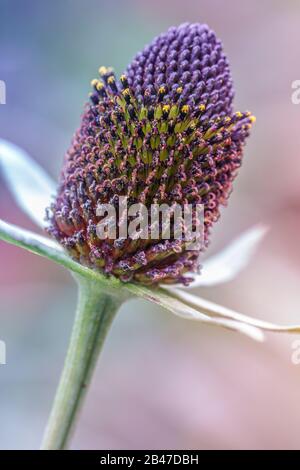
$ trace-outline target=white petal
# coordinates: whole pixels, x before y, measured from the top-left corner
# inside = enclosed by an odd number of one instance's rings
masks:
[[[205,312],[186,303],[186,302],[174,297],[173,293],[169,294],[167,290],[163,289],[151,289],[135,284],[127,284],[126,287],[131,293],[146,300],[153,302],[179,316],[189,320],[196,320],[209,325],[222,327],[228,329],[240,332],[258,341],[263,341],[264,337],[263,332],[258,328],[239,321],[225,318],[216,318],[206,314]]]
[[[0,240],[6,241],[22,247],[26,248],[31,251],[35,252],[34,249],[39,247],[44,250],[54,250],[60,253],[64,253],[62,247],[55,241],[51,239],[6,222],[0,219]]]
[[[45,208],[50,205],[51,198],[56,192],[56,184],[38,164],[23,150],[15,145],[0,138],[0,169],[6,180],[9,187],[13,194],[18,205],[38,226],[45,227]]]
[[[78,263],[69,256],[58,243],[50,239],[37,234],[14,225],[7,223],[0,219],[0,240],[25,249],[32,253],[49,259],[67,268],[74,274],[76,279],[80,282],[87,279],[91,282],[97,282],[99,285],[99,290],[103,289],[119,299],[123,298],[124,300],[128,298],[128,293],[125,288],[126,284],[117,279],[112,276],[108,277],[100,272],[91,269]]]
[[[70,270],[83,276],[91,278],[93,280],[97,280],[101,281],[101,275],[88,268],[85,267],[71,259],[64,251],[62,247],[55,241],[35,233],[12,224],[7,223],[0,219],[0,240],[22,248],[32,253],[49,259],[64,266]]]
[[[187,303],[194,308],[200,309],[200,311],[209,316],[216,318],[228,319],[243,323],[263,330],[277,332],[300,333],[300,325],[279,325],[244,315],[227,308],[204,299],[200,297],[178,289],[173,289],[172,293],[178,298]]]
[[[245,232],[228,245],[224,250],[203,262],[203,266],[200,274],[196,275],[192,274],[194,281],[188,286],[184,288],[187,289],[202,286],[211,286],[227,282],[235,278],[248,264],[266,233],[268,229],[266,226],[261,225],[257,225]]]
[[[188,309],[185,303],[183,307],[173,309],[172,312],[181,317],[187,319],[191,320],[195,320],[212,325],[223,327],[230,330],[237,331],[246,335],[255,340],[260,341],[264,341],[264,336],[261,330],[245,323],[224,318],[215,318],[204,314],[200,311]]]

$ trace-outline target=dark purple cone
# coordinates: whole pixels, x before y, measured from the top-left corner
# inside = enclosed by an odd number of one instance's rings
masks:
[[[206,24],[186,24],[175,27],[171,27],[168,31],[155,38],[150,45],[146,46],[142,52],[138,53],[127,69],[128,81],[134,92],[136,98],[145,102],[155,102],[157,91],[161,85],[167,89],[163,99],[165,103],[176,101],[178,86],[183,88],[180,98],[180,102],[195,107],[201,104],[206,106],[204,118],[210,119],[230,115],[232,111],[232,102],[234,95],[233,86],[228,61],[223,51],[221,41],[217,39],[215,34]]]
[[[177,241],[171,233],[170,239],[134,239],[121,236],[121,220],[124,215],[119,208],[119,198],[126,195],[129,205],[142,202],[148,209],[153,204],[204,205],[204,241],[207,246],[210,227],[218,219],[220,205],[225,204],[232,188],[232,182],[241,163],[243,146],[254,118],[251,113],[232,112],[233,87],[227,60],[223,52],[221,43],[207,25],[185,24],[162,34],[136,56],[118,83],[112,70],[104,67],[99,68],[100,78],[92,81],[93,91],[90,102],[86,107],[81,124],[66,155],[57,197],[49,212],[49,231],[69,252],[79,262],[127,281],[131,280],[147,284],[187,282],[183,274],[197,271],[199,252],[189,250],[185,239]],[[99,238],[97,228],[102,219],[97,211],[98,204],[111,204],[116,210],[119,223],[115,238],[111,235],[105,240]],[[164,227],[160,221],[160,233]]]

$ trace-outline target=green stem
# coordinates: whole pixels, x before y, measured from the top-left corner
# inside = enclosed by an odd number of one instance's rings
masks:
[[[121,303],[119,299],[106,293],[101,290],[101,284],[78,276],[79,286],[79,297],[76,315],[64,367],[48,423],[45,432],[41,450],[52,450],[65,449],[67,445],[92,375],[96,362],[113,319]]]

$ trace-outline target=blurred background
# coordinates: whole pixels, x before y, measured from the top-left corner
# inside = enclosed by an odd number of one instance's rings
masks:
[[[0,40],[0,77],[7,85],[7,104],[0,107],[0,135],[26,149],[54,178],[58,177],[62,159],[77,125],[90,88],[90,81],[97,73],[99,65],[112,65],[120,74],[136,52],[155,36],[169,27],[186,21],[208,23],[222,39],[231,64],[236,91],[236,109],[250,109],[257,117],[230,203],[215,228],[209,253],[214,253],[243,230],[258,222],[267,223],[271,229],[249,267],[234,281],[220,287],[199,290],[199,294],[249,315],[284,323],[300,322],[300,252],[299,247],[300,215],[300,134],[299,129],[300,107],[291,103],[291,82],[300,78],[300,2],[295,0],[255,0],[248,2],[226,0],[53,0],[49,2],[0,0],[1,17]],[[300,367],[291,362],[293,336],[268,335],[265,344],[256,344],[237,334],[185,321],[141,301],[134,301],[123,307],[115,321],[100,361],[72,443],[75,449],[300,449]],[[39,445],[59,376],[70,332],[76,300],[76,289],[71,276],[57,265],[0,242],[0,336],[7,344],[7,365],[0,365],[0,449],[36,449]],[[34,226],[16,207],[0,176],[0,218],[33,230]]]

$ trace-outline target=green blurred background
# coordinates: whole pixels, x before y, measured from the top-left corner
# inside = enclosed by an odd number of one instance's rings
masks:
[[[299,129],[300,107],[291,103],[291,82],[300,78],[300,1],[255,0],[248,2],[233,0],[134,0],[124,1],[77,0],[28,1],[0,0],[0,79],[5,80],[7,88],[7,104],[0,107],[0,135],[25,148],[54,178],[58,177],[63,156],[77,126],[92,80],[100,65],[111,65],[120,74],[136,52],[156,35],[172,25],[187,21],[208,23],[222,39],[231,64],[236,91],[236,109],[250,109],[257,117],[230,203],[214,231],[210,254],[222,247],[242,230],[257,222],[267,222],[271,229],[259,252],[238,279],[221,287],[199,290],[199,294],[244,313],[279,322],[300,322],[300,295],[299,291],[300,261],[299,239],[300,187]],[[291,358],[293,337],[268,336],[268,341],[261,345],[232,333],[181,320],[146,303],[135,301],[125,306],[115,321],[100,362],[72,444],[75,449],[131,449],[300,448],[300,366],[293,365]],[[0,365],[0,449],[29,449],[38,447],[61,369],[72,322],[76,299],[75,285],[68,273],[51,263],[0,242],[0,337],[7,343],[7,366]],[[0,176],[0,217],[30,229],[36,229],[16,207]]]

